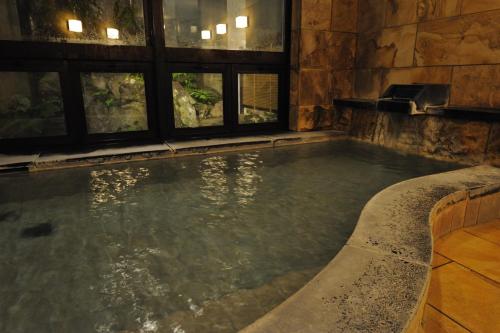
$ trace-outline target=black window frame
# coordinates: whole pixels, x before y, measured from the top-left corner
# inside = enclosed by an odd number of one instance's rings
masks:
[[[16,139],[0,139],[0,152],[22,152],[60,150],[72,151],[96,147],[150,143],[160,143],[168,139],[186,139],[202,137],[230,136],[288,130],[290,49],[291,31],[291,0],[284,0],[284,52],[244,51],[178,48],[168,48],[165,44],[163,21],[163,0],[143,0],[144,19],[146,42],[144,46],[117,46],[98,44],[88,44],[28,41],[0,40],[0,71],[59,71],[68,135],[61,137],[22,138]],[[107,134],[87,134],[83,106],[83,93],[80,80],[80,71],[125,72],[131,68],[140,68],[145,75],[149,130],[145,132],[130,132]],[[218,68],[224,66],[224,117],[225,123],[223,127],[202,127],[195,129],[175,129],[170,76],[171,68],[182,68],[195,71],[205,68]],[[237,125],[237,73],[240,69],[258,72],[279,71],[279,121],[276,123]]]

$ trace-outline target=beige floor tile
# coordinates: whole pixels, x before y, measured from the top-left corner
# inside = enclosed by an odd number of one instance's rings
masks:
[[[465,231],[483,239],[494,243],[500,246],[500,218],[494,222],[485,224],[478,225],[464,229]]]
[[[455,263],[451,263],[433,270],[428,299],[428,303],[458,323],[462,326],[475,333],[487,333],[500,332],[500,288],[492,283],[487,281],[476,273],[466,269]]]
[[[443,265],[451,262],[451,260],[435,252],[434,251],[433,256],[432,262],[431,264],[434,269]]]
[[[422,323],[424,333],[471,333],[469,331],[458,324],[432,307],[428,305],[426,306]]]
[[[500,284],[500,246],[488,241],[482,239],[464,231],[465,230],[459,230],[448,235],[437,241],[435,245],[435,251],[442,255],[495,281]]]

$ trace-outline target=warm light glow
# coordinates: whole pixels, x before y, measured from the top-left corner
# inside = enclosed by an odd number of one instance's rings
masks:
[[[236,28],[240,28],[240,29],[249,27],[248,26],[248,16],[239,16],[235,18],[236,24]]]
[[[114,28],[107,28],[107,37],[110,39],[119,39],[119,30]]]
[[[211,38],[211,31],[209,30],[202,30],[201,33],[201,38],[204,40],[210,40]]]
[[[217,24],[216,27],[216,33],[220,35],[223,35],[227,33],[227,25],[225,24]]]
[[[191,33],[197,33],[198,31],[198,26],[194,25],[193,24],[190,28]]]
[[[82,22],[79,20],[71,19],[69,20],[68,21],[68,30],[73,32],[77,32],[81,33],[83,31]]]

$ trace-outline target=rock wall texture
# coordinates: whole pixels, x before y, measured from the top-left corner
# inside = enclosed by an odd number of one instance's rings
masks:
[[[291,128],[295,130],[315,130],[341,125],[335,121],[346,122],[335,115],[332,104],[332,98],[359,98],[376,99],[392,83],[447,83],[452,85],[451,104],[455,106],[500,108],[500,0],[293,0],[293,12],[291,91]]]
[[[354,98],[377,99],[391,83],[438,83],[451,84],[451,106],[500,108],[500,0],[293,0],[291,71],[291,102],[290,129],[301,131],[328,129],[348,130],[357,138],[395,148],[430,156],[473,163],[498,160],[500,153],[500,124],[433,117],[411,117],[366,111],[336,110],[332,104],[333,98]]]
[[[291,57],[290,129],[302,131],[333,128],[333,109],[332,100],[334,96],[349,97],[352,92],[344,88],[336,92],[335,87],[352,87],[352,70],[355,60],[357,21],[357,0],[292,0],[292,34]]]
[[[351,137],[363,141],[399,150],[405,152],[412,153],[434,158],[471,164],[489,163],[500,167],[500,122],[471,121],[432,116],[409,116],[404,114],[381,112],[370,110],[339,109],[335,113],[335,119],[344,119],[345,123],[334,127],[347,131]]]
[[[452,85],[451,104],[456,106],[500,108],[500,0],[367,0],[360,3],[354,85],[352,97],[363,98],[377,98],[391,83],[443,83]]]

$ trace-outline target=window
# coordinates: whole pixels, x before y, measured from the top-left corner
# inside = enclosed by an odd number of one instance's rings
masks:
[[[0,72],[0,139],[24,138],[35,137],[61,136],[66,134],[66,129],[61,87],[59,81],[59,74],[55,72]]]
[[[171,139],[213,137],[223,135],[259,133],[287,128],[287,90],[290,50],[291,1],[279,0],[17,0],[0,0],[0,151],[37,151],[59,147],[81,149],[102,145],[156,143]]]
[[[238,120],[240,124],[269,123],[278,121],[279,89],[279,78],[278,74],[238,74],[239,105]]]
[[[20,40],[79,43],[96,43],[110,45],[145,45],[145,38],[143,6],[142,0],[93,0],[61,1],[41,0],[37,1],[23,0],[0,0],[0,39],[7,40]]]
[[[282,52],[284,49],[283,44],[284,36],[284,9],[283,0],[177,0],[163,0],[163,4],[166,46],[176,48],[189,48],[235,50]]]
[[[83,91],[83,96],[87,130],[88,134],[130,132],[137,131],[144,131],[148,130],[148,125],[144,75],[141,73],[97,73],[83,73],[81,76]]]
[[[223,75],[218,73],[172,73],[172,87],[175,123],[175,128],[190,128],[220,126],[224,125],[223,109]]]

